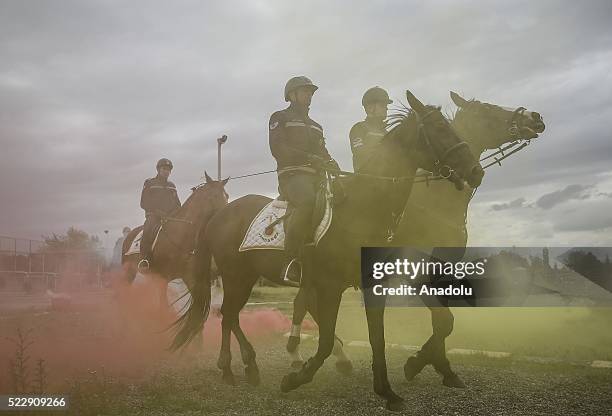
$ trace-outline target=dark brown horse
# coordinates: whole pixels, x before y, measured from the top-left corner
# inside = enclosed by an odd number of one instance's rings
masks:
[[[416,185],[413,189],[406,205],[403,220],[399,225],[393,241],[395,245],[431,247],[446,247],[465,248],[467,244],[467,210],[475,191],[469,186],[458,192],[453,185],[446,181],[432,181],[427,184]],[[508,108],[475,100],[467,100],[452,91],[450,95],[458,110],[451,122],[452,127],[469,146],[473,154],[480,158],[485,151],[504,147],[506,152],[493,155],[499,159],[520,148],[544,131],[545,126],[540,113],[528,111],[522,107]],[[443,384],[452,387],[464,387],[463,382],[451,371],[449,362],[446,356],[445,339],[452,333],[454,318],[449,308],[444,305],[430,306],[433,333],[415,357],[409,358],[404,368],[406,378],[411,381],[426,365],[431,364],[443,377]],[[295,367],[301,358],[298,347],[301,323],[307,311],[315,301],[312,294],[301,288],[294,302],[294,308],[292,332],[287,344],[287,349]],[[338,358],[337,367],[345,371],[351,368],[350,361],[344,353],[341,343],[335,342],[334,355]],[[456,250],[455,256],[463,256],[463,250]],[[493,162],[493,156],[482,161]],[[419,221],[412,220],[419,217]]]
[[[184,203],[167,217],[162,220],[163,225],[152,252],[152,266],[148,274],[153,274],[162,278],[167,282],[175,277],[182,277],[187,286],[191,286],[191,268],[200,229],[210,220],[214,214],[228,203],[228,195],[224,188],[228,180],[218,181],[211,179],[209,175],[205,172],[206,182],[192,188],[192,193]],[[126,255],[134,239],[142,229],[142,225],[133,229],[128,235],[124,241],[122,249],[122,262],[124,273],[124,277],[129,282],[133,281],[138,271],[137,265],[140,259],[140,253]],[[160,306],[164,309],[167,305],[166,297],[166,284],[160,293]]]
[[[407,91],[408,102],[413,109],[384,138],[377,154],[372,157],[366,172],[374,176],[341,178],[347,199],[335,208],[331,226],[317,246],[304,256],[304,271],[308,282],[313,285],[318,300],[315,318],[318,322],[320,334],[317,353],[305,363],[301,370],[283,377],[280,390],[287,392],[309,382],[333,349],[335,325],[342,293],[347,287],[359,285],[360,267],[360,248],[386,240],[386,230],[391,214],[404,205],[412,187],[414,175],[419,166],[433,171],[439,167],[452,170],[451,180],[461,189],[465,180],[473,187],[478,186],[484,172],[466,145],[461,142],[438,107],[426,106]],[[255,359],[255,351],[240,328],[239,313],[247,301],[256,280],[261,276],[277,282],[284,254],[276,250],[258,250],[239,252],[239,247],[250,222],[271,199],[260,195],[248,195],[231,202],[211,219],[206,228],[198,250],[197,273],[190,307],[179,321],[179,331],[172,346],[177,349],[200,332],[210,306],[210,265],[212,256],[223,278],[224,290],[221,351],[217,365],[223,371],[223,380],[234,384],[234,377],[231,370],[230,336],[232,331],[239,342],[248,382],[259,383],[259,372]],[[404,401],[392,391],[387,378],[383,318],[384,308],[366,308],[366,312],[373,355],[374,391],[387,400],[388,407],[394,409],[402,407]],[[410,180],[388,179],[401,178]]]

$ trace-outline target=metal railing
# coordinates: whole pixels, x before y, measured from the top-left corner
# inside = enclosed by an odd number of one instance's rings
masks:
[[[56,289],[60,281],[69,285],[73,288],[80,289],[84,286],[102,286],[102,274],[104,267],[104,258],[100,250],[79,250],[65,251],[49,250],[43,241],[0,236],[0,291],[13,290],[30,292],[34,290]]]

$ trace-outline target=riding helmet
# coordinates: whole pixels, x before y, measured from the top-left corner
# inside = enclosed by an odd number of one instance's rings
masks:
[[[367,90],[364,94],[362,100],[362,104],[364,107],[369,104],[380,102],[380,103],[391,104],[393,101],[389,97],[387,91],[382,88],[376,86]]]
[[[318,88],[308,77],[304,76],[297,76],[288,80],[285,87],[284,93],[285,101],[289,101],[289,94],[299,88],[307,86],[312,88],[314,93]]]

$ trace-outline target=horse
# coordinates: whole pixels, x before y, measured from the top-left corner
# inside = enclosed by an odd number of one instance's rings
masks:
[[[152,251],[152,267],[143,274],[159,276],[165,281],[159,294],[160,306],[163,310],[168,306],[167,295],[167,283],[175,277],[182,277],[187,286],[191,285],[192,279],[191,272],[194,253],[201,229],[217,211],[227,205],[229,196],[224,188],[229,178],[224,180],[215,181],[205,172],[206,182],[192,188],[192,193],[182,205],[162,220],[162,225]],[[140,259],[140,253],[127,254],[134,240],[144,226],[138,226],[131,231],[124,240],[122,248],[122,257],[123,277],[128,283],[132,283],[138,271],[137,265]]]
[[[426,186],[414,186],[406,205],[404,214],[393,240],[394,244],[407,246],[442,247],[458,248],[451,254],[458,260],[463,256],[467,241],[467,208],[474,195],[474,189],[466,188],[459,192],[447,181],[430,181]],[[450,124],[479,159],[489,149],[504,148],[506,153],[496,151],[486,159],[507,157],[522,148],[544,131],[545,125],[540,113],[528,111],[523,107],[509,108],[472,99],[468,101],[452,90],[449,95],[458,108]],[[426,365],[431,364],[443,377],[443,384],[448,387],[464,388],[466,384],[451,370],[445,349],[445,339],[452,333],[454,317],[447,305],[428,305],[431,313],[433,333],[415,356],[409,358],[404,366],[404,373],[407,380],[412,380]],[[292,360],[292,367],[302,366],[299,348],[301,324],[308,310],[313,308],[314,301],[312,293],[301,287],[294,301],[291,335],[286,347]],[[337,368],[346,374],[353,366],[343,350],[342,343],[336,342],[333,353],[337,358]],[[411,220],[419,217],[419,221]]]
[[[345,196],[334,208],[333,220],[328,230],[315,247],[307,246],[303,253],[304,283],[312,285],[318,299],[315,317],[319,326],[320,334],[317,353],[306,362],[299,372],[293,372],[282,378],[281,391],[288,392],[310,381],[332,351],[336,321],[342,293],[350,286],[359,286],[361,247],[374,244],[386,239],[385,228],[392,213],[404,205],[412,187],[417,167],[443,172],[461,190],[466,180],[473,188],[480,184],[484,171],[465,143],[461,142],[438,107],[424,105],[408,90],[406,96],[411,109],[387,134],[367,167],[370,176],[339,177]],[[283,252],[278,250],[255,250],[239,252],[239,247],[251,221],[271,199],[264,196],[250,194],[234,200],[214,215],[206,227],[198,249],[191,305],[177,321],[177,332],[171,347],[176,350],[200,333],[210,308],[210,265],[213,258],[223,278],[224,296],[222,307],[222,341],[217,365],[226,384],[235,384],[231,366],[230,337],[233,332],[239,344],[248,382],[256,386],[260,381],[255,351],[240,327],[239,312],[247,302],[253,286],[261,275],[279,284],[280,269],[283,262]],[[386,400],[388,409],[400,409],[404,400],[392,390],[387,378],[383,318],[384,308],[366,308],[366,312],[373,355],[374,391]]]

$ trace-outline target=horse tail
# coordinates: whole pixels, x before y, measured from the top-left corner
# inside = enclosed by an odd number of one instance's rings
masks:
[[[194,338],[203,330],[203,326],[209,314],[211,302],[211,262],[212,256],[205,237],[200,239],[192,265],[192,285],[190,289],[191,295],[191,300],[188,308],[173,324],[176,330],[175,336],[170,348],[171,351],[175,351],[188,343]]]

